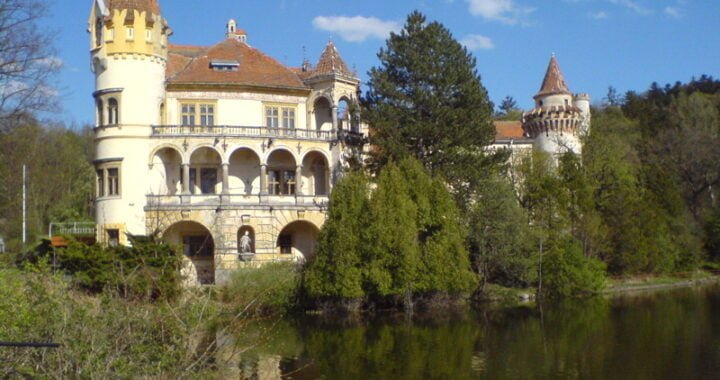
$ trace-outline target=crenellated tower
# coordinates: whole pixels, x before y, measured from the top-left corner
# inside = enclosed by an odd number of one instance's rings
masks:
[[[168,38],[172,32],[163,18],[157,0],[94,0],[89,19],[91,69],[95,76],[95,90],[93,94],[96,107],[96,123],[95,134],[97,185],[96,218],[98,226],[98,241],[124,244],[127,233],[141,235],[146,233],[144,209],[148,185],[146,177],[140,174],[146,172],[150,147],[151,125],[162,123],[165,105],[165,75],[168,57]]]
[[[534,139],[534,149],[554,154],[558,154],[570,151],[580,155],[582,148],[580,136],[588,132],[590,125],[590,97],[586,94],[573,95],[568,88],[555,56],[553,55],[550,60],[540,91],[534,96],[535,106],[533,110],[523,113],[522,126],[526,135]]]

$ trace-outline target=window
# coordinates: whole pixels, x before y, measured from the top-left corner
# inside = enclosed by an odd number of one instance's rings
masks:
[[[200,124],[203,126],[214,126],[214,106],[209,104],[200,104]]]
[[[103,126],[105,122],[104,119],[104,112],[103,101],[99,98],[96,103],[97,111],[97,125],[99,126]]]
[[[213,247],[211,239],[209,235],[204,236],[200,235],[198,236],[187,236],[183,237],[183,251],[186,256],[194,257],[196,256],[205,257],[209,257],[213,255]]]
[[[114,28],[110,28],[108,31],[108,33],[107,40],[111,42],[114,40],[115,34],[115,30]]]
[[[282,109],[283,119],[283,128],[288,129],[294,129],[295,127],[295,109],[291,108],[284,108]]]
[[[97,194],[98,198],[107,197],[116,197],[121,195],[120,174],[120,165],[117,161],[112,163],[106,163],[98,167],[96,171],[97,183]]]
[[[295,171],[270,170],[268,173],[268,192],[272,195],[294,195],[296,192],[296,186]]]
[[[97,18],[95,26],[95,46],[98,47],[102,45],[103,33],[103,23],[102,18]]]
[[[283,254],[291,254],[292,252],[292,236],[290,235],[284,234],[279,236],[278,243],[280,247],[280,253]]]
[[[182,125],[186,126],[190,126],[195,125],[195,114],[196,106],[193,104],[184,104],[180,107],[182,108]]]
[[[268,106],[266,106],[265,110],[266,124],[266,128],[277,128],[282,125],[282,129],[294,129],[296,124],[296,107]]]
[[[201,184],[201,190],[202,194],[215,194],[215,186],[217,182],[217,170],[214,168],[200,168]]]
[[[134,40],[134,28],[132,27],[128,27],[126,30],[126,39],[129,40]]]
[[[152,42],[152,30],[150,29],[146,29],[145,34],[145,38],[146,42]]]
[[[266,124],[267,128],[278,128],[279,126],[278,115],[278,107],[267,107],[266,110]]]
[[[184,126],[194,126],[198,125],[203,126],[214,126],[215,124],[216,105],[205,103],[181,103],[181,124]]]
[[[106,230],[107,234],[107,241],[109,246],[112,247],[117,247],[119,244],[119,230],[117,229],[108,229]]]
[[[110,98],[108,101],[108,124],[111,125],[115,125],[119,124],[119,120],[118,115],[119,115],[118,108],[118,101],[114,98]]]
[[[119,195],[119,168],[109,168],[106,175],[107,181],[107,196],[115,196]]]

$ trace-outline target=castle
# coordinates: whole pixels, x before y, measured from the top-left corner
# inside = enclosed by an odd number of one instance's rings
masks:
[[[95,78],[96,127],[95,132],[97,187],[96,210],[96,239],[103,244],[126,244],[128,235],[156,234],[167,242],[184,248],[186,276],[197,285],[223,282],[234,269],[269,261],[302,260],[314,254],[320,227],[325,221],[328,195],[346,167],[359,163],[368,127],[360,123],[358,100],[360,80],[348,67],[331,41],[314,66],[306,62],[297,68],[287,67],[251,46],[249,35],[231,19],[225,27],[225,40],[208,47],[170,44],[172,30],[162,14],[157,0],[94,0],[89,21],[92,67]],[[537,108],[523,115],[523,121],[498,130],[497,147],[509,146],[516,150],[533,146],[546,150],[566,148],[579,152],[578,133],[589,120],[589,103],[586,96],[572,97],[553,57],[540,93],[536,97]]]

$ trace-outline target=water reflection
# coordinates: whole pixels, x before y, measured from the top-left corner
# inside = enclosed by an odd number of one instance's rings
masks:
[[[259,379],[283,378],[294,379],[544,379],[571,378],[594,379],[654,379],[717,378],[720,368],[720,288],[700,288],[607,300],[600,298],[541,306],[527,306],[418,317],[409,322],[403,318],[383,317],[367,322],[331,322],[308,318],[285,321],[272,327],[272,340],[243,356],[244,376],[262,367],[262,373],[255,372],[251,377]]]

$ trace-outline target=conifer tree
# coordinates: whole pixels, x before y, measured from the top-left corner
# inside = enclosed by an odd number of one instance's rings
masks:
[[[327,221],[323,226],[320,233],[318,251],[314,258],[309,264],[305,274],[305,288],[311,297],[323,297],[339,299],[359,298],[365,294],[362,288],[362,259],[367,248],[366,233],[370,223],[368,212],[369,200],[369,180],[362,173],[349,173],[336,184],[331,195]]]
[[[393,160],[397,162],[408,156],[415,157],[434,175],[441,174],[448,180],[456,192],[473,184],[473,180],[482,176],[485,164],[481,149],[491,143],[494,137],[494,127],[491,122],[493,107],[476,71],[476,60],[451,34],[444,26],[437,22],[427,22],[425,16],[416,11],[410,14],[402,31],[392,34],[378,54],[380,65],[369,72],[368,91],[364,100],[364,116],[373,129],[372,143],[377,147],[371,161],[376,169]]]

